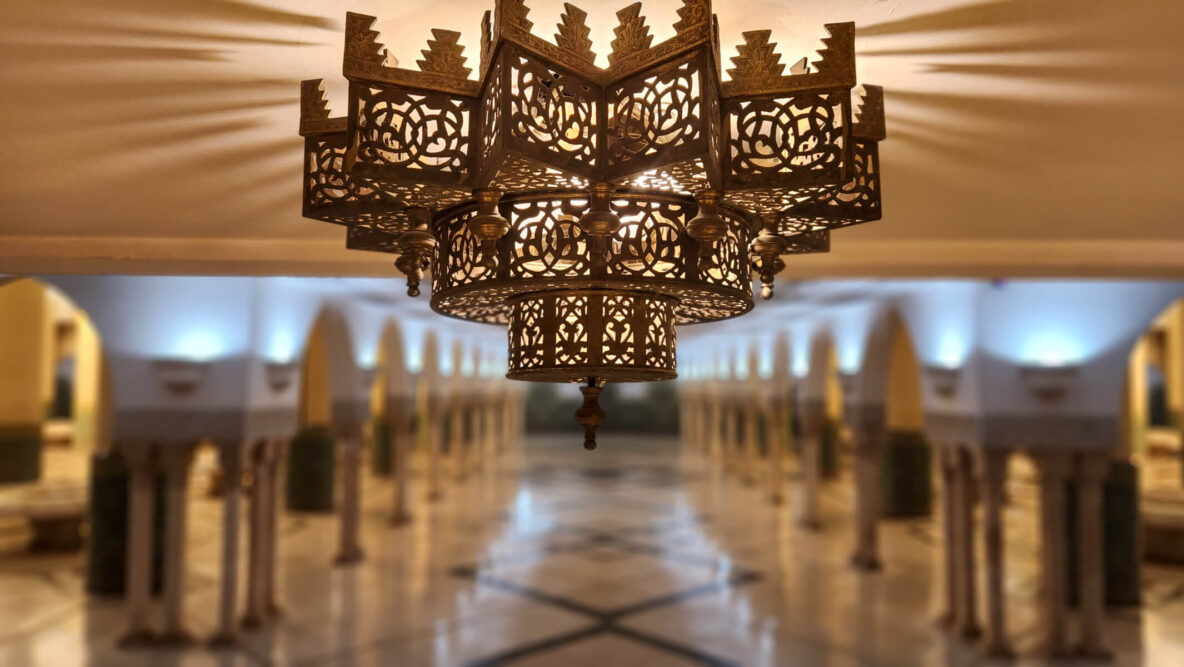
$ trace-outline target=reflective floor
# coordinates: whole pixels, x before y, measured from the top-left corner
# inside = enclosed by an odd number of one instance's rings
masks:
[[[597,452],[583,452],[576,438],[538,440],[461,483],[448,482],[444,499],[428,505],[417,473],[414,522],[395,529],[387,523],[390,482],[366,476],[364,523],[365,562],[350,568],[333,568],[337,524],[332,516],[284,516],[280,551],[284,618],[268,629],[243,633],[239,647],[121,650],[114,643],[124,625],[120,603],[84,596],[81,557],[4,556],[0,565],[0,665],[559,665],[563,667],[638,665],[985,665],[966,644],[949,639],[933,622],[941,577],[938,533],[933,521],[886,522],[881,538],[884,572],[864,575],[846,565],[851,549],[850,480],[829,481],[824,492],[825,528],[816,534],[794,528],[789,505],[774,506],[764,485],[746,486],[668,441],[605,435]],[[1184,665],[1184,569],[1146,568],[1145,607],[1111,614],[1108,631],[1119,664]],[[1019,491],[1006,519],[1012,644],[1024,656],[1038,654],[1033,513]],[[199,497],[191,503],[191,540],[187,603],[188,625],[198,638],[213,633],[217,601],[220,503]]]

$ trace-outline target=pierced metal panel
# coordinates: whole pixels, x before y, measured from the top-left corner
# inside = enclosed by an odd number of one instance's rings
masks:
[[[781,190],[842,182],[849,152],[850,98],[849,90],[761,98],[729,100],[725,106],[727,134],[726,149],[728,187]],[[738,204],[747,196],[752,199],[743,202],[759,210],[765,210],[765,201],[774,199],[780,194],[775,191],[767,194],[758,191],[751,193],[735,193]]]
[[[542,381],[578,381],[591,377],[616,382],[650,381],[676,378],[675,339],[675,299],[661,295],[617,290],[562,290],[521,295],[510,300],[509,378]]]
[[[509,107],[504,119],[505,147],[547,164],[558,165],[569,171],[589,175],[596,166],[598,153],[597,102],[602,94],[601,89],[590,82],[551,66],[519,49],[508,48],[503,51],[502,62]]]
[[[351,87],[351,133],[356,160],[349,172],[352,177],[392,183],[447,185],[463,183],[468,171],[470,144],[470,113],[474,105],[472,98],[391,86],[370,85],[354,83]],[[468,192],[459,189],[455,199],[430,204],[436,207],[469,199]]]
[[[616,174],[622,175],[677,161],[701,153],[705,146],[704,133],[705,118],[704,87],[701,81],[706,59],[700,51],[645,72],[606,90],[606,147],[610,166]]]
[[[798,193],[797,200],[786,209],[780,224],[781,234],[794,234],[809,229],[841,227],[880,219],[882,215],[880,193],[880,173],[877,141],[855,140],[853,144],[852,158],[853,178],[840,186],[814,188]]]
[[[309,136],[305,137],[305,170],[303,188],[303,216],[343,225],[361,222],[370,223],[386,223],[398,228],[403,224],[403,215],[395,197],[376,188],[361,184],[349,178],[344,169],[348,138],[345,132]]]

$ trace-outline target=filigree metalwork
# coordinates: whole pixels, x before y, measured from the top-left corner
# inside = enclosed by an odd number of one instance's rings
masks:
[[[830,23],[817,58],[783,61],[769,31],[747,32],[729,71],[731,80],[722,81],[718,29],[709,0],[683,0],[671,38],[656,43],[638,2],[619,11],[607,69],[596,66],[584,10],[566,3],[553,42],[534,34],[524,0],[496,0],[481,22],[479,80],[470,79],[458,32],[434,29],[416,69],[401,69],[386,51],[369,15],[347,14],[343,73],[350,83],[349,115],[333,118],[318,81],[302,83],[300,131],[305,138],[304,215],[349,226],[348,247],[397,253],[413,292],[430,266],[432,309],[459,319],[509,325],[510,378],[583,381],[593,395],[602,383],[675,377],[674,326],[739,316],[753,307],[752,275],[759,272],[769,290],[787,255],[829,250],[829,230],[881,217],[879,143],[884,137],[882,90],[867,85],[853,121],[851,93],[855,85],[854,25]],[[587,427],[599,419],[594,405],[583,412]]]
[[[651,381],[675,378],[674,298],[649,293],[612,290],[561,290],[527,294],[510,299],[509,378],[559,382],[611,377],[614,381]]]

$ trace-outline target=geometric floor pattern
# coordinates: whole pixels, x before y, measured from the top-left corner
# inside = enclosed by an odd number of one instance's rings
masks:
[[[792,503],[773,505],[764,482],[749,487],[667,440],[604,434],[595,453],[582,450],[577,436],[538,439],[461,482],[447,481],[443,499],[427,503],[421,469],[413,474],[413,521],[405,526],[389,526],[390,481],[364,475],[362,537],[367,558],[353,567],[333,568],[338,526],[334,516],[286,513],[281,520],[279,589],[284,609],[281,621],[243,635],[233,648],[119,650],[115,644],[125,622],[120,601],[85,596],[81,555],[35,557],[20,553],[0,553],[0,665],[109,666],[453,666],[574,667],[700,665],[944,666],[985,664],[967,644],[953,640],[934,624],[941,582],[939,539],[933,520],[882,523],[880,573],[861,573],[847,565],[852,546],[851,481],[845,477],[824,484],[822,531],[802,531],[792,521]],[[1184,665],[1184,569],[1144,569],[1144,607],[1110,612],[1106,631],[1118,665]],[[1035,656],[1038,648],[1036,533],[1029,489],[1014,488],[1006,519],[1009,638],[1022,656]],[[215,629],[220,559],[220,502],[197,496],[190,503],[189,569],[186,579],[186,623],[194,635],[207,638]],[[1042,664],[1028,657],[1010,665]]]

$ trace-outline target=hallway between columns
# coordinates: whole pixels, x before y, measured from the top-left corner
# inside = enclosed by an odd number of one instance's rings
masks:
[[[381,665],[828,664],[938,665],[985,664],[970,647],[934,625],[942,596],[938,518],[882,523],[880,538],[882,573],[864,573],[851,568],[853,492],[849,477],[822,483],[822,531],[798,529],[791,504],[771,505],[766,484],[749,485],[672,442],[613,435],[592,455],[570,438],[535,439],[459,484],[448,483],[441,500],[427,504],[423,456],[412,473],[411,523],[395,529],[389,525],[390,482],[365,474],[361,522],[366,559],[353,567],[329,568],[337,547],[335,515],[283,515],[279,536],[281,621],[242,635],[236,648],[118,650],[114,645],[125,624],[120,603],[85,597],[71,560],[29,560],[27,568],[5,567],[0,583],[6,593],[0,607],[0,665],[218,664]],[[1184,599],[1169,592],[1184,590],[1184,572],[1148,571],[1158,584],[1141,611],[1108,615],[1106,634],[1120,664],[1184,664],[1184,645],[1174,631],[1184,617]],[[1008,488],[1015,501],[1006,510],[1009,639],[1021,654],[1040,645],[1037,535],[1031,488]],[[191,500],[188,566],[184,586],[187,626],[197,636],[211,636],[217,627],[221,513],[217,499]]]

